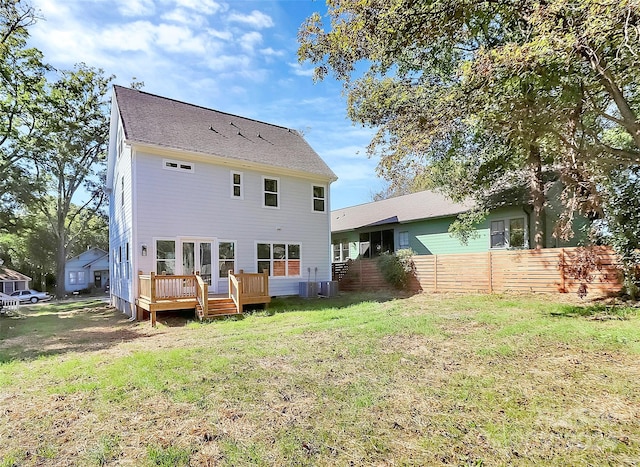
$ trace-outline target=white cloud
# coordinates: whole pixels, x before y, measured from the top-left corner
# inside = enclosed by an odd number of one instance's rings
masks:
[[[231,40],[233,38],[233,34],[231,32],[218,30],[217,29],[207,28],[206,31],[208,35],[214,38],[216,38],[227,41]]]
[[[155,12],[155,5],[153,0],[116,0],[117,10],[124,16],[152,16]]]
[[[221,11],[225,11],[226,9],[225,5],[213,0],[177,0],[176,3],[179,7],[182,7],[194,10],[207,15],[215,14]]]
[[[207,24],[206,16],[196,14],[188,11],[184,9],[178,8],[165,13],[161,15],[161,19],[166,20],[164,21],[179,23],[196,27],[201,27]]]
[[[314,69],[304,69],[301,65],[301,64],[293,62],[294,63],[288,63],[289,67],[293,70],[293,72],[296,76],[309,77],[313,77],[314,73]]]
[[[274,50],[273,48],[269,47],[267,48],[261,49],[260,52],[263,56],[270,57],[280,57],[285,55],[285,52],[281,50]]]
[[[262,34],[256,31],[252,31],[241,36],[239,43],[242,49],[249,53],[253,54],[257,46],[261,44],[263,40]]]
[[[192,32],[189,28],[174,25],[160,24],[155,29],[155,33],[157,45],[168,51],[184,53],[186,52],[200,54],[207,52],[207,47],[204,39],[200,36],[194,36]]]
[[[270,16],[261,12],[257,10],[254,10],[248,15],[236,12],[232,12],[227,18],[229,22],[234,22],[248,25],[253,27],[257,29],[269,28],[274,26],[274,22]]]
[[[238,71],[243,70],[249,67],[251,63],[250,57],[243,55],[212,55],[207,56],[206,64],[211,70],[221,72],[226,72],[230,70]]]

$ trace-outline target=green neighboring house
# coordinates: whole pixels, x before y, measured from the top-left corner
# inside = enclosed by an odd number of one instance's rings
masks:
[[[473,253],[496,250],[523,248],[531,248],[532,215],[530,207],[517,201],[503,204],[490,212],[489,216],[476,228],[477,235],[472,235],[466,244],[449,234],[449,227],[458,215],[471,209],[472,203],[454,203],[442,194],[432,191],[420,192],[331,211],[332,262],[343,262],[349,259],[372,258],[384,252],[393,252],[400,249],[410,248],[418,255]],[[571,241],[563,242],[553,237],[552,232],[556,219],[556,210],[551,206],[546,209],[546,248],[575,246],[582,240],[582,235],[575,235]]]

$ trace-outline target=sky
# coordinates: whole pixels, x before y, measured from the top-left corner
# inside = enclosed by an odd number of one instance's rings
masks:
[[[331,208],[336,209],[371,201],[372,195],[385,186],[375,173],[376,160],[367,157],[366,149],[374,130],[353,125],[346,115],[346,103],[341,84],[331,77],[317,83],[312,80],[312,65],[297,62],[297,32],[303,21],[314,12],[324,15],[328,9],[323,0],[30,0],[41,18],[30,30],[30,45],[42,50],[47,63],[60,70],[70,69],[79,62],[104,70],[106,75],[115,75],[114,84],[129,86],[134,80],[144,82],[143,91],[298,130],[339,178],[331,187]]]

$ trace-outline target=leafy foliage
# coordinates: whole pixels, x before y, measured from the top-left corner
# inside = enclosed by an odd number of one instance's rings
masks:
[[[384,252],[377,258],[378,266],[386,281],[399,289],[404,289],[408,286],[410,278],[414,271],[414,267],[412,258],[415,253],[410,249],[402,249],[392,253]]]
[[[442,187],[453,199],[476,197],[481,210],[488,194],[518,184],[527,190],[536,225],[535,244],[544,245],[542,220],[546,201],[544,172],[554,172],[565,188],[561,198],[566,209],[554,234],[566,238],[571,235],[570,224],[575,211],[601,216],[603,202],[598,177],[609,172],[612,163],[635,164],[640,160],[640,95],[637,85],[640,78],[640,4],[631,0],[539,1],[393,0],[328,0],[328,29],[318,13],[309,18],[299,31],[299,59],[315,64],[315,79],[323,79],[331,72],[344,83],[348,101],[348,114],[355,123],[379,128],[369,147],[370,154],[380,156],[379,173],[392,181],[412,179],[425,188]],[[619,137],[609,138],[613,130]]]
[[[28,29],[36,20],[34,8],[19,0],[0,0],[0,233],[14,231],[21,227],[15,215],[20,206],[31,199],[33,184],[24,164],[23,139],[34,127],[34,114],[37,110],[37,97],[40,93],[45,81],[44,74],[49,68],[42,63],[42,54],[36,49],[27,47]]]
[[[600,234],[601,239],[612,246],[621,258],[625,280],[625,287],[629,295],[635,300],[638,296],[640,280],[640,165],[630,168],[623,168],[613,171],[605,186],[607,195],[605,203],[605,224]]]

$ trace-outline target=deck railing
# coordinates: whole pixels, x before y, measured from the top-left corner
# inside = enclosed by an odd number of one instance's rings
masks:
[[[242,312],[242,307],[246,304],[268,303],[270,299],[268,278],[270,277],[267,269],[260,273],[246,273],[242,270],[237,274],[229,273],[229,297],[232,298],[239,311]]]
[[[141,271],[138,276],[138,282],[139,298],[144,299],[150,302],[152,301],[152,286],[154,283],[151,276],[156,274],[152,273],[148,275],[144,275]]]
[[[139,289],[139,298],[151,304],[156,303],[160,300],[166,301],[184,299],[196,299],[206,315],[208,307],[208,285],[198,273],[194,275],[158,275],[153,272],[146,274],[139,271],[138,279]],[[238,274],[229,273],[229,288],[228,295],[234,302],[240,313],[244,305],[249,304],[268,303],[270,299],[269,292],[269,280],[268,269],[261,273],[245,273],[242,269]]]
[[[208,283],[204,281],[200,274],[196,272],[196,289],[195,287],[196,294],[196,298],[202,310],[203,317],[208,315]]]

